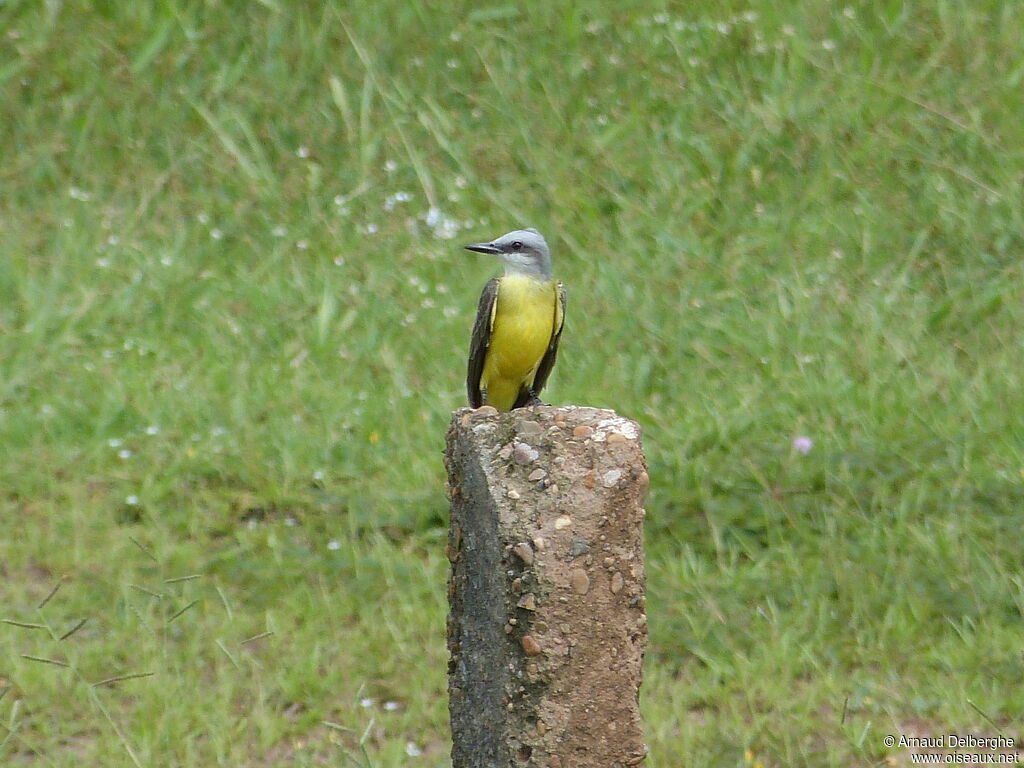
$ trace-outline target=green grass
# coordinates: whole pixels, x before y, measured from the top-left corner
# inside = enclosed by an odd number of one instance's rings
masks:
[[[275,2],[48,3],[0,2],[0,489],[0,620],[0,669],[0,764],[16,766],[447,766],[443,435],[451,410],[463,404],[462,370],[477,293],[496,265],[458,247],[527,224],[546,232],[571,300],[560,361],[546,393],[551,402],[608,406],[642,422],[652,479],[648,523],[650,643],[642,695],[652,767],[906,765],[907,751],[882,746],[885,733],[1023,735],[1021,512],[1024,501],[1024,402],[1021,364],[1024,141],[1020,107],[1024,7],[1007,0],[716,5],[641,3],[532,4]],[[814,440],[807,456],[791,448],[798,435]]]

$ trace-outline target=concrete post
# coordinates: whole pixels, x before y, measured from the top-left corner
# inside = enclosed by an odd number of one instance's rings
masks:
[[[456,411],[447,438],[446,461],[451,512],[448,548],[450,562],[448,639],[450,708],[453,742],[453,768],[619,768],[641,764],[646,756],[637,701],[647,633],[644,587],[643,502],[648,480],[637,424],[604,409],[543,406],[499,414],[492,408]]]

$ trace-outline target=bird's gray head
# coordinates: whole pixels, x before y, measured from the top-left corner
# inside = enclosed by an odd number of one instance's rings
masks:
[[[536,229],[528,228],[510,232],[492,241],[465,245],[466,249],[477,252],[496,255],[502,259],[506,274],[523,274],[547,280],[551,278],[552,274],[550,251],[544,238]]]

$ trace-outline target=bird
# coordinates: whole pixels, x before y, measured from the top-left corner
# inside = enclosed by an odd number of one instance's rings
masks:
[[[480,296],[469,353],[466,384],[469,403],[474,409],[488,404],[502,412],[526,406],[543,405],[539,397],[555,363],[564,320],[566,295],[563,283],[553,280],[550,253],[546,240],[535,228],[513,230],[489,242],[474,243],[464,246],[467,250],[500,257],[505,273],[488,281]]]

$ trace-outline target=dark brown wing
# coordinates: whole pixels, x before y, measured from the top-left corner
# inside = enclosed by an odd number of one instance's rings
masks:
[[[480,381],[489,344],[499,282],[499,278],[492,278],[485,286],[481,294],[473,330],[468,362],[466,386],[470,407],[479,408],[484,404],[480,385]]]
[[[555,363],[561,334],[564,322],[566,303],[566,294],[563,284],[558,283],[558,299],[554,309],[554,331],[547,350],[541,360],[534,378],[533,389],[534,394],[538,396],[545,385],[549,375]]]

